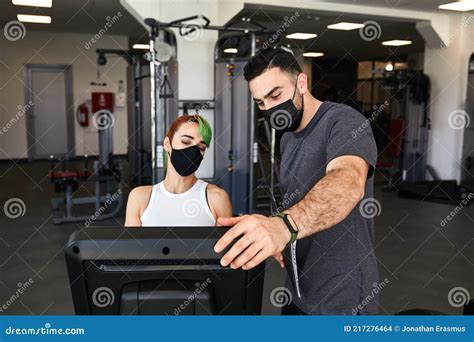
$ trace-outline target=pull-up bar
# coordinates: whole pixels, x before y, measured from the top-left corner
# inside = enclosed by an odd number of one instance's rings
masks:
[[[175,20],[168,23],[160,22],[152,18],[145,19],[145,23],[153,29],[158,30],[161,28],[180,28],[180,36],[185,36],[190,34],[199,29],[220,31],[229,32],[255,33],[256,34],[271,34],[277,31],[273,29],[269,29],[263,25],[252,21],[249,18],[244,22],[256,26],[255,28],[247,28],[233,27],[231,26],[237,23],[235,22],[222,26],[210,25],[210,21],[205,15],[197,15]],[[195,23],[185,23],[194,20],[204,20],[203,26]],[[189,31],[183,32],[183,29],[189,29]]]

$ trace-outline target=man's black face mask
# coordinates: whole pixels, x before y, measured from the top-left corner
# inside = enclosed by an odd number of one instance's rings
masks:
[[[272,128],[278,131],[284,132],[291,131],[295,131],[299,126],[301,122],[303,115],[304,108],[303,99],[302,95],[301,102],[301,109],[297,109],[293,101],[296,94],[297,84],[296,82],[294,93],[292,98],[265,111],[263,111],[266,118],[269,122]]]
[[[199,148],[197,145],[193,145],[186,148],[180,149],[176,149],[172,148],[171,159],[170,157],[171,162],[177,173],[184,177],[189,175],[196,171],[200,165],[203,159],[203,157]]]

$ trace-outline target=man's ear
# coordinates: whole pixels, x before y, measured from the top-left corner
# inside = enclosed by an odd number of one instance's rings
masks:
[[[304,73],[300,73],[298,76],[297,82],[297,86],[300,93],[300,94],[305,95],[308,91],[308,76]]]

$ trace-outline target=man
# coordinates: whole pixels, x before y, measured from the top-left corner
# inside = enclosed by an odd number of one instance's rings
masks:
[[[254,56],[245,67],[244,74],[255,102],[275,129],[285,130],[281,140],[280,181],[285,194],[286,209],[277,217],[254,215],[218,219],[218,225],[233,226],[215,245],[215,251],[220,252],[235,239],[239,239],[221,259],[221,265],[249,270],[271,256],[278,256],[293,240],[297,240],[296,251],[301,299],[297,296],[296,289],[292,285],[292,303],[283,309],[282,314],[377,314],[377,299],[373,292],[373,286],[378,280],[377,265],[373,249],[373,219],[358,207],[362,199],[372,200],[373,193],[373,177],[377,151],[370,126],[359,112],[345,105],[331,102],[322,102],[313,97],[309,91],[308,78],[302,71],[292,53],[282,49],[265,49]]]

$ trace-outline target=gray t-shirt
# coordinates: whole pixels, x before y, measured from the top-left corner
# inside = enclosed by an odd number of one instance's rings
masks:
[[[293,303],[304,312],[310,314],[376,314],[378,309],[378,270],[373,248],[374,234],[373,219],[361,211],[358,204],[343,221],[330,228],[297,241],[297,260],[301,298],[297,297],[293,288]],[[370,125],[363,115],[346,105],[326,101],[322,103],[316,114],[305,128],[298,133],[288,132],[283,135],[280,144],[281,154],[280,179],[284,194],[284,206],[288,208],[300,201],[313,186],[324,176],[327,164],[335,158],[346,155],[360,156],[371,166],[365,188],[364,200],[373,198],[373,180],[377,151]],[[290,251],[288,247],[285,252],[286,257]],[[286,264],[291,276],[290,265]]]

